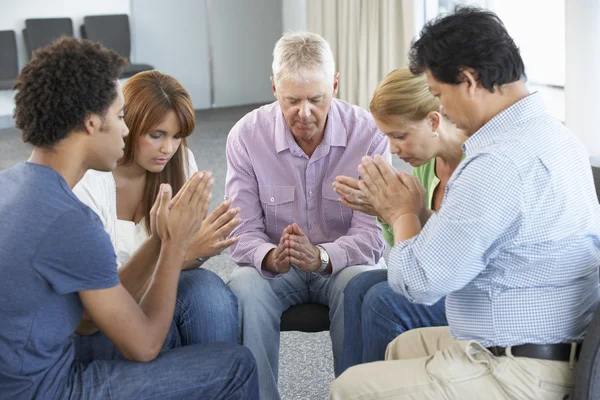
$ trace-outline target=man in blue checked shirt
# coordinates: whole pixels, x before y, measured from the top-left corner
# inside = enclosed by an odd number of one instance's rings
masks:
[[[389,284],[394,290],[416,303],[433,304],[445,295],[449,327],[417,329],[402,334],[387,347],[386,361],[351,367],[333,383],[330,399],[567,399],[574,388],[572,372],[583,336],[599,301],[600,213],[587,152],[571,132],[545,110],[540,94],[527,91],[523,61],[517,47],[496,14],[473,8],[458,8],[455,13],[427,23],[410,51],[410,66],[412,73],[425,73],[432,93],[440,99],[444,114],[469,136],[462,148],[466,155],[447,185],[442,208],[421,226],[419,215],[423,208],[423,189],[416,178],[403,173],[399,175],[381,157],[365,157],[358,171],[364,179],[360,186],[382,218],[393,227],[395,243],[388,260]]]

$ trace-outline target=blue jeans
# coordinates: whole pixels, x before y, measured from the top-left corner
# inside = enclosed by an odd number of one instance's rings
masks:
[[[399,335],[404,332],[412,329],[448,325],[445,314],[445,297],[432,306],[413,303],[390,288],[387,281],[387,268],[360,273],[348,283],[344,292],[344,335],[343,352],[340,373],[353,366],[363,363],[384,360],[387,345]]]
[[[258,399],[258,376],[254,358],[250,352],[238,345],[238,320],[237,299],[215,273],[204,269],[196,269],[182,272],[179,283],[174,318],[160,355],[153,361],[146,363],[138,363],[127,361],[106,336],[99,332],[90,336],[73,335],[76,352],[70,384],[70,398],[111,399],[142,399],[153,398],[162,399]]]
[[[265,278],[253,267],[239,267],[234,270],[229,286],[239,300],[239,305],[242,343],[251,350],[257,361],[259,378],[260,398],[267,400],[276,400],[280,398],[278,390],[278,370],[281,314],[292,305],[312,302],[327,305],[330,309],[329,315],[331,321],[330,330],[334,359],[334,365],[337,372],[342,349],[344,322],[343,323],[344,289],[349,280],[361,272],[376,268],[376,266],[350,266],[330,277],[323,277],[314,273],[306,273],[294,267],[286,274],[275,279]]]

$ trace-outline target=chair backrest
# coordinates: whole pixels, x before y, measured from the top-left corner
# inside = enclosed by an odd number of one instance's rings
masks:
[[[592,171],[595,184],[596,192],[599,200],[600,202],[600,168],[598,167],[592,167]]]
[[[575,400],[596,400],[600,399],[600,306],[598,306],[591,323],[588,327],[585,338],[583,342],[575,372]]]
[[[104,15],[88,16],[84,17],[84,29],[87,39],[100,43],[118,53],[129,61],[131,49],[130,30],[128,15],[124,14],[116,14],[114,15]]]
[[[60,36],[73,36],[73,26],[71,18],[38,18],[34,19],[26,19],[25,21],[26,31],[24,31],[24,37],[29,55],[30,59],[33,52],[37,49],[45,46],[51,43]]]
[[[11,89],[18,74],[18,60],[16,38],[15,32],[11,29],[6,31],[0,31],[0,90]]]
[[[587,329],[585,338],[580,353],[579,358],[575,372],[575,400],[587,400],[600,399],[600,305],[599,305],[590,324]],[[592,167],[592,171],[594,179],[597,195],[600,202],[600,168]]]

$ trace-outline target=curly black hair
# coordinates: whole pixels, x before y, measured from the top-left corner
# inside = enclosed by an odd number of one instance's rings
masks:
[[[13,89],[18,91],[15,97],[15,106],[14,117],[17,127],[22,130],[23,140],[37,147],[51,148],[73,130],[84,129],[84,120],[92,113],[103,116],[117,96],[115,82],[128,62],[115,52],[93,42],[69,37],[61,37],[49,45],[34,52],[32,59],[21,70]]]
[[[475,72],[478,80],[489,92],[494,92],[494,87],[526,79],[525,68],[518,48],[508,33],[504,25],[495,13],[480,8],[459,6],[453,14],[441,16],[427,23],[420,32],[420,38],[412,43],[409,55],[410,71],[416,74],[429,70],[436,80],[450,84],[457,84],[461,82],[461,70],[465,68],[472,68]]]

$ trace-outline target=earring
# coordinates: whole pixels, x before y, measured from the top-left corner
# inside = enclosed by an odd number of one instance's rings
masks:
[[[433,137],[437,137],[438,135],[438,131],[436,130],[432,132],[433,136]]]

